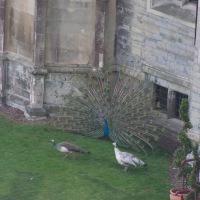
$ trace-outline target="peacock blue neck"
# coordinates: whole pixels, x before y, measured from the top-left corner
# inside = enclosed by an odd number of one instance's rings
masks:
[[[104,130],[104,136],[108,136],[109,134],[109,129],[107,120],[105,120],[104,123],[103,132]]]

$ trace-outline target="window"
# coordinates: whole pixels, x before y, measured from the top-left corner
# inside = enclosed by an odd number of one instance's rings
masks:
[[[159,85],[155,85],[156,96],[155,103],[155,109],[163,111],[163,112],[167,112],[167,103],[168,93],[168,89]]]
[[[180,23],[194,28],[195,27],[196,19],[196,14],[197,0],[153,0],[147,0],[147,11],[160,16],[176,21]]]
[[[179,110],[181,102],[183,98],[187,98],[188,100],[188,96],[184,94],[177,92],[176,93],[175,108],[175,117],[179,118]]]
[[[182,6],[183,6],[189,3],[197,4],[197,0],[181,0],[182,2]]]
[[[192,3],[197,4],[197,1],[199,0],[191,0],[188,2]]]
[[[157,110],[167,115],[168,118],[178,118],[179,120],[179,110],[182,99],[186,98],[187,99],[188,99],[188,95],[175,91],[171,90],[167,90],[169,89],[162,86],[155,84],[155,96],[156,94],[155,103],[155,110]]]

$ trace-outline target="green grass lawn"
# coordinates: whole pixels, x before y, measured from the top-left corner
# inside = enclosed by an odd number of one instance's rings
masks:
[[[168,175],[169,155],[165,152],[160,150],[155,153],[149,152],[145,154],[141,152],[134,152],[129,149],[119,149],[132,152],[138,156],[146,162],[149,166],[129,169],[128,172],[124,172],[122,166],[118,165],[115,158],[113,145],[111,145],[111,141],[104,139],[94,139],[77,135],[64,133],[53,128],[48,125],[21,125],[7,119],[0,114],[0,150],[1,154],[0,159],[0,200],[129,200],[169,200],[169,180]],[[72,160],[70,156],[65,159],[62,159],[64,155],[54,149],[50,141],[53,138],[59,142],[65,140],[78,145],[90,151],[91,155],[81,154],[76,154],[76,160]],[[45,131],[46,128],[50,131]]]

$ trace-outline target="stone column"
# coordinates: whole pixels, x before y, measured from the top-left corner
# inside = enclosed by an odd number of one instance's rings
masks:
[[[98,67],[102,68],[104,64],[104,41],[105,21],[106,3],[106,1],[105,0],[101,1],[97,0],[96,3],[96,12],[95,29],[94,46],[94,53],[95,51],[94,60],[94,65],[97,69]]]
[[[110,64],[114,64],[115,44],[115,40],[116,20],[116,0],[97,0],[96,3],[96,14],[95,27],[95,31],[94,52],[95,52],[94,59],[94,63],[95,67],[99,67],[101,68],[105,65]]]
[[[5,0],[0,0],[0,105],[2,104],[4,93],[3,95],[4,91],[4,74],[3,59],[4,43],[4,24],[5,16],[4,18],[5,14],[4,16],[5,9],[4,11],[5,5]]]
[[[30,105],[28,105],[25,109],[25,114],[28,119],[32,119],[45,118],[46,116],[46,112],[43,107],[44,85],[44,80],[45,76],[47,73],[47,71],[44,66],[44,59],[45,55],[44,51],[45,47],[45,39],[46,17],[46,4],[47,4],[46,0],[36,0],[35,5],[35,11],[34,32],[34,52],[33,57],[34,69],[31,76],[30,97]]]
[[[116,14],[117,4],[116,0],[110,0],[106,2],[107,7],[106,5],[105,25],[105,47],[104,51],[105,57],[104,59],[106,64],[107,63],[115,64],[116,44],[116,19]]]
[[[31,79],[30,98],[30,105],[27,106],[25,110],[26,110],[25,115],[28,119],[37,119],[46,118],[46,112],[43,108],[43,104],[44,88],[44,77],[47,73],[47,70],[43,69],[37,69],[32,72]]]

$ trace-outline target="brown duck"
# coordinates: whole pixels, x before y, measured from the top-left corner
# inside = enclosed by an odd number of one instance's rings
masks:
[[[63,153],[65,153],[65,155],[63,159],[67,157],[68,154],[72,154],[74,159],[75,159],[75,157],[74,153],[78,152],[79,153],[86,154],[90,154],[90,152],[74,144],[68,143],[69,142],[64,142],[56,143],[54,139],[52,139],[51,142],[52,142],[54,147],[59,151]]]

